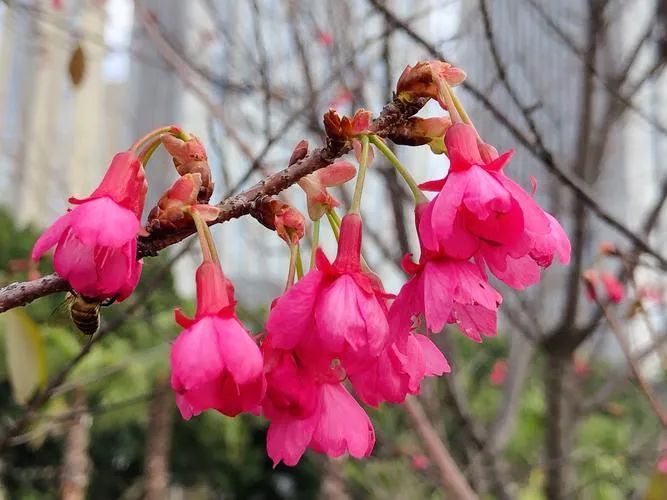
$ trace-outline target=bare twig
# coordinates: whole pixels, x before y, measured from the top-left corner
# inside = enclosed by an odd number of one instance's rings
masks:
[[[667,427],[667,411],[661,404],[652,388],[643,375],[632,354],[631,349],[618,323],[615,318],[610,312],[608,307],[596,298],[596,301],[603,312],[611,330],[615,336],[620,346],[632,373],[637,382],[640,389],[648,401],[653,411],[659,419],[663,429]]]
[[[431,424],[418,400],[413,397],[408,397],[404,404],[404,408],[422,442],[425,449],[437,467],[443,489],[450,494],[452,498],[459,500],[470,500],[479,498],[468,483],[436,431]]]

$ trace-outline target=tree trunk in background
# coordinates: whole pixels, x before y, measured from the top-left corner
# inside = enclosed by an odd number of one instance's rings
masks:
[[[66,437],[61,475],[60,496],[61,500],[81,500],[85,499],[90,476],[91,462],[88,452],[90,437],[91,416],[86,411],[86,395],[82,389],[75,389],[72,410],[76,413],[70,422]]]
[[[324,463],[323,470],[323,475],[320,494],[320,500],[348,500],[351,498],[346,490],[344,474],[342,469],[343,463],[341,459],[327,458]]]
[[[145,500],[163,500],[168,497],[169,479],[169,459],[171,444],[174,409],[174,399],[170,387],[169,378],[157,380],[149,410],[149,417],[147,425],[147,437],[144,467],[145,491]]]
[[[571,353],[555,352],[547,352],[546,370],[544,379],[545,383],[546,404],[545,441],[546,455],[545,459],[546,481],[545,492],[547,500],[565,500],[570,499],[573,485],[571,463],[571,457],[573,441],[575,430],[575,419],[573,414],[574,400],[574,394],[572,390],[573,360]]]

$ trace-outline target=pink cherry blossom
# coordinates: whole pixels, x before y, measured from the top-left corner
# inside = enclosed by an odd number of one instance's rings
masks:
[[[408,394],[417,395],[420,391],[421,381],[426,377],[440,376],[451,371],[449,364],[442,353],[427,336],[423,335],[404,332],[401,339],[387,346],[379,358],[364,371],[350,375],[350,380],[357,394],[364,403],[376,407],[382,402],[397,403],[402,403]]]
[[[499,360],[494,363],[489,378],[491,384],[495,386],[502,386],[505,381],[507,376],[508,368],[506,360]]]
[[[426,456],[421,454],[417,454],[412,456],[412,466],[415,470],[422,471],[428,468],[430,464],[430,460]]]
[[[623,284],[612,274],[608,272],[600,272],[600,278],[601,282],[606,292],[608,299],[612,302],[617,304],[621,302],[625,295],[625,290]]]
[[[663,456],[658,462],[657,466],[657,470],[661,473],[663,474],[667,474],[667,456]]]
[[[345,375],[334,366],[327,366],[294,352],[274,348],[270,334],[263,342],[262,347],[266,362],[267,393],[263,405],[263,413],[270,421],[267,437],[267,451],[276,466],[281,460],[287,465],[296,465],[307,448],[335,457],[348,453],[357,458],[368,456],[372,451],[375,440],[373,427],[367,415],[341,383]]]
[[[389,340],[389,330],[383,298],[374,280],[369,274],[362,271],[360,263],[361,233],[361,218],[357,215],[346,215],[342,222],[337,256],[332,265],[320,249],[317,254],[317,267],[309,272],[283,295],[276,302],[268,317],[266,329],[273,338],[274,346],[279,349],[291,350],[303,343],[316,339],[320,349],[325,351],[333,358],[339,358],[346,370],[351,371],[357,366],[364,366],[368,361],[379,357]]]
[[[185,328],[174,341],[171,352],[171,385],[177,395],[176,402],[184,419],[188,419],[207,409],[215,409],[228,416],[234,416],[243,411],[257,412],[265,391],[265,381],[263,373],[263,360],[259,348],[235,315],[234,309],[233,288],[217,264],[207,261],[198,268],[196,276],[197,288],[197,311],[194,319],[186,318],[179,309],[175,311],[176,321]]]
[[[447,323],[456,323],[466,335],[477,342],[481,342],[483,335],[492,336],[496,334],[497,321],[496,316],[498,307],[503,298],[489,283],[479,267],[470,262],[445,258],[423,252],[421,262],[417,264],[412,263],[409,258],[404,259],[404,269],[413,276],[401,289],[390,309],[390,320],[393,333],[411,329],[413,315],[423,317],[427,330],[433,332],[440,332]]]
[[[71,198],[70,202],[78,206],[56,220],[37,240],[32,251],[32,258],[36,260],[55,244],[54,268],[70,285],[77,293],[90,298],[115,298],[120,302],[130,295],[138,283],[143,263],[136,260],[137,235],[141,229],[140,218],[147,188],[142,165],[132,152],[124,152],[115,156],[101,184],[88,198],[80,200]]]
[[[458,123],[451,126],[444,137],[450,160],[450,171],[444,179],[423,184],[424,189],[440,191],[424,210],[418,229],[423,246],[430,251],[458,259],[474,257],[500,279],[514,288],[521,289],[539,281],[541,268],[550,265],[555,254],[564,265],[570,261],[570,244],[566,235],[556,220],[541,209],[530,195],[504,174],[503,169],[511,157],[512,151],[498,156],[494,149],[485,144],[482,150],[490,162],[483,161],[476,132],[470,125]]]

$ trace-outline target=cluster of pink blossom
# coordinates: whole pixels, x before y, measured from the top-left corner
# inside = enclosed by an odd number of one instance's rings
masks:
[[[253,214],[282,237],[290,248],[290,271],[285,292],[272,303],[264,333],[253,338],[235,315],[232,283],[223,275],[206,222],[215,219],[216,209],[207,204],[212,188],[200,142],[171,129],[158,137],[172,154],[180,177],[149,216],[148,229],[178,228],[195,220],[205,260],[196,272],[197,310],[193,320],[176,310],[176,320],[184,329],[173,343],[171,354],[171,380],[182,416],[187,419],[211,408],[231,417],[246,411],[268,418],[267,450],[274,463],[296,464],[308,448],[334,457],[347,453],[355,457],[369,456],[376,441],[372,422],[350,391],[364,404],[398,403],[419,392],[423,379],[450,372],[449,364],[430,337],[453,323],[475,342],[497,332],[497,311],[503,297],[488,282],[487,270],[509,286],[520,290],[539,281],[541,269],[550,266],[555,256],[565,265],[569,260],[570,243],[559,223],[504,172],[512,153],[499,154],[482,140],[450,88],[464,79],[462,71],[440,62],[426,62],[407,68],[399,81],[397,95],[400,100],[435,98],[450,116],[411,119],[395,135],[397,143],[429,145],[434,152],[447,154],[450,168],[444,179],[423,183],[420,188],[438,193],[429,201],[374,130],[367,111],[341,118],[331,110],[324,118],[329,138],[353,145],[359,165],[355,195],[348,214],[339,221],[335,210],[339,203],[326,189],[352,179],[356,168],[342,161],[305,177],[298,183],[306,192],[314,242],[318,241],[320,219],[326,215],[338,240],[337,256],[331,261],[315,243],[309,270],[294,283],[299,241],[304,234],[304,216],[281,200],[264,200]],[[90,297],[127,297],[136,286],[142,264],[134,259],[146,186],[142,167],[150,153],[117,155],[99,189],[60,219],[35,243],[34,259],[56,244],[54,266],[77,293]],[[396,296],[389,294],[361,256],[363,226],[359,206],[365,172],[376,147],[402,174],[415,196],[415,221],[421,249],[417,264],[406,254],[402,265],[410,277]],[[307,144],[299,143],[290,164],[307,155]],[[99,225],[100,217],[114,222]]]

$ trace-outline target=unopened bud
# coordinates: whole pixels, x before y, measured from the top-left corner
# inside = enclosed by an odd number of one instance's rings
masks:
[[[177,171],[182,176],[189,173],[198,173],[201,177],[201,183],[200,190],[197,196],[197,201],[203,204],[208,203],[211,197],[214,185],[211,179],[211,173],[205,148],[197,137],[191,136],[191,140],[185,141],[168,133],[161,136],[162,144],[172,157]]]

